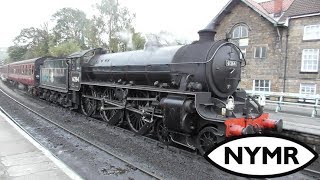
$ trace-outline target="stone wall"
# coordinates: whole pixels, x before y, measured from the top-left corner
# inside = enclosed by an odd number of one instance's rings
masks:
[[[242,73],[242,80],[239,86],[250,91],[253,87],[253,80],[271,80],[271,91],[279,91],[281,86],[279,82],[279,77],[281,73],[279,72],[281,61],[281,41],[279,41],[277,29],[273,25],[270,21],[267,20],[252,9],[244,4],[245,3],[240,2],[230,13],[225,16],[221,22],[217,27],[216,39],[222,39],[226,37],[226,33],[232,32],[233,28],[238,24],[242,23],[248,26],[249,30],[249,34],[248,36],[249,42],[246,48],[246,55],[247,65],[244,69]],[[267,53],[266,58],[254,58],[254,48],[259,46],[263,46],[267,47]],[[279,31],[281,34],[282,32],[280,29]]]
[[[288,53],[287,76],[287,82],[286,80],[287,91],[290,92],[298,93],[300,88],[300,83],[308,83],[317,84],[317,94],[320,94],[320,79],[319,72],[313,73],[309,72],[301,72],[302,53],[303,49],[320,49],[320,40],[309,40],[307,41],[303,40],[304,26],[309,25],[320,24],[320,16],[314,16],[310,17],[296,18],[290,20],[289,28],[288,45]]]

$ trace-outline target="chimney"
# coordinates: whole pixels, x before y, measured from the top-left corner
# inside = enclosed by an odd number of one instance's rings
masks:
[[[278,17],[281,16],[282,12],[282,8],[283,0],[274,0],[274,17]]]
[[[201,42],[210,41],[214,41],[214,37],[216,33],[214,30],[207,29],[203,29],[203,30],[198,31],[199,37],[199,41]]]
[[[216,35],[215,26],[215,22],[213,21],[211,21],[205,28],[199,31],[198,30],[199,38],[199,42],[212,41],[214,41],[215,33]]]

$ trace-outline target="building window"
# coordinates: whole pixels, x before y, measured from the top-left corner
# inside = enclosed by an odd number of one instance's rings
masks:
[[[312,25],[306,26],[304,27],[304,31],[303,40],[307,40],[320,39],[320,24],[316,25]]]
[[[270,92],[271,88],[271,84],[270,80],[253,80],[253,90],[256,91],[261,91]]]
[[[300,86],[300,94],[311,95],[317,94],[316,93],[316,84],[301,83]]]
[[[247,38],[248,36],[248,29],[247,27],[243,25],[238,25],[240,26],[235,27],[232,33],[232,37],[233,39],[240,38]]]
[[[318,72],[318,68],[319,54],[319,49],[304,49],[302,53],[301,70],[301,71],[306,72]]]
[[[254,50],[254,58],[266,58],[267,48],[265,47],[255,47]]]

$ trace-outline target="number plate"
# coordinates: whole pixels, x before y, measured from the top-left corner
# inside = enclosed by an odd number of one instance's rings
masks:
[[[236,67],[237,65],[237,61],[234,61],[226,60],[226,66]]]

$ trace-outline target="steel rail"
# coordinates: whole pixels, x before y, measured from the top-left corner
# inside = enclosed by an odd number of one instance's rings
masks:
[[[320,178],[320,171],[315,170],[307,168],[306,168],[301,171],[303,171],[311,175],[316,176],[319,178]]]
[[[11,99],[19,105],[27,109],[31,112],[50,123],[56,126],[70,134],[78,138],[95,147],[102,151],[107,153],[112,156],[138,169],[144,173],[154,178],[159,179],[163,179],[162,177],[158,176],[155,174],[142,167],[131,162],[114,153],[107,150],[101,146],[97,144],[92,142],[86,138],[84,137],[82,137],[58,124],[49,119],[37,112],[33,110],[17,100],[12,97],[1,89],[0,88],[0,92],[1,92],[9,98]],[[6,112],[1,108],[1,112],[2,111],[16,124],[25,132],[31,137],[34,139],[31,135],[30,133],[29,133],[20,125]]]

